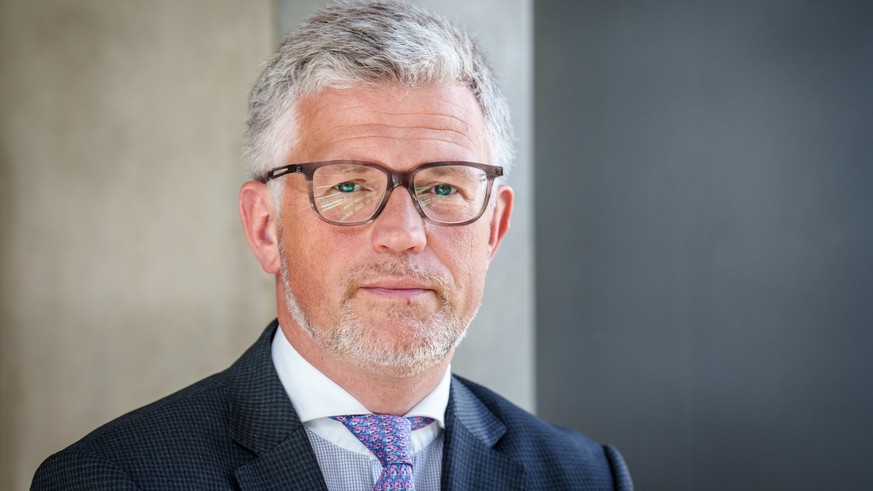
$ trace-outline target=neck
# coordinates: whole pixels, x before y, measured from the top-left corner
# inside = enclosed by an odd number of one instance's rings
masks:
[[[284,319],[280,317],[280,325],[283,333],[298,353],[312,365],[352,395],[370,411],[379,414],[404,415],[423,399],[439,384],[447,369],[453,353],[449,353],[446,357],[435,365],[413,375],[404,374],[402,370],[382,367],[364,367],[331,356],[319,348],[309,336],[290,319]]]

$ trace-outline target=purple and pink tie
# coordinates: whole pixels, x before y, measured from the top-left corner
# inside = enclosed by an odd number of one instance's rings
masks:
[[[411,431],[431,424],[435,420],[424,417],[405,417],[382,414],[369,414],[363,415],[337,416],[333,418],[346,426],[358,440],[366,446],[378,459],[384,468],[374,486],[374,491],[414,491],[410,437]]]

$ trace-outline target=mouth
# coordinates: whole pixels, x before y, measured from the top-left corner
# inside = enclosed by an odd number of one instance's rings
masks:
[[[393,300],[410,303],[416,300],[420,300],[426,297],[431,297],[436,295],[435,289],[429,285],[417,281],[392,278],[367,282],[358,286],[357,291],[367,296],[390,301]]]
[[[444,304],[448,302],[448,290],[446,280],[433,269],[413,264],[408,261],[396,260],[392,261],[367,264],[350,270],[345,285],[345,298],[348,302],[354,297],[371,303],[395,304],[401,303],[407,306],[435,303]]]

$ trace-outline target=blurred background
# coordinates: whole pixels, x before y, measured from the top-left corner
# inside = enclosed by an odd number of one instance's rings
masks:
[[[869,441],[873,436],[873,219],[873,3],[860,1],[736,0],[638,2],[566,0],[417,0],[480,35],[510,100],[519,137],[519,156],[510,179],[518,194],[512,229],[492,268],[485,302],[453,366],[455,371],[487,385],[551,422],[576,429],[622,450],[640,490],[859,489],[873,482]],[[102,423],[230,365],[275,315],[273,283],[249,253],[237,219],[236,195],[245,177],[239,157],[248,89],[284,34],[325,1],[132,0],[0,0],[0,489],[26,489],[39,462]]]
[[[536,374],[538,411],[546,419],[585,430],[596,439],[613,442],[624,452],[640,490],[789,490],[869,489],[873,480],[873,355],[873,2],[766,0],[627,2],[629,1],[535,1]]]

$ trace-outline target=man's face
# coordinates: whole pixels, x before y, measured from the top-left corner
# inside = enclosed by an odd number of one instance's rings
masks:
[[[496,187],[489,207],[481,218],[470,225],[450,227],[431,224],[420,218],[406,189],[396,187],[380,216],[369,224],[345,227],[325,223],[311,210],[302,174],[285,176],[280,224],[277,231],[282,267],[281,275],[287,312],[279,312],[283,325],[293,322],[310,336],[318,356],[344,360],[364,368],[392,368],[399,374],[412,375],[439,363],[452,353],[481,302],[487,267],[507,226],[512,191],[505,187]],[[287,163],[299,163],[347,159],[375,162],[397,171],[406,171],[421,163],[437,161],[465,161],[489,163],[483,115],[469,88],[451,85],[412,89],[383,87],[327,90],[303,99],[299,105],[299,140]]]

